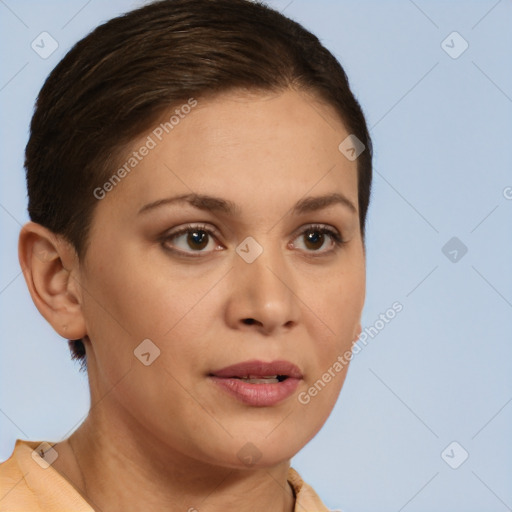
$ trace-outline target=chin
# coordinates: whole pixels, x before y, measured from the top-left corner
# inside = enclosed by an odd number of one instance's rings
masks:
[[[273,467],[288,461],[303,447],[296,444],[284,443],[280,440],[271,442],[263,437],[258,439],[253,436],[250,438],[237,438],[231,439],[222,445],[219,443],[211,450],[207,449],[203,451],[203,455],[207,455],[208,462],[218,466],[222,466],[234,469],[260,469]]]

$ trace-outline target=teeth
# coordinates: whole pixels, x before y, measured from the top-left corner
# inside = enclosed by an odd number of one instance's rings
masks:
[[[252,378],[248,377],[248,378],[243,377],[239,379],[245,382],[253,384],[259,384],[278,383],[279,381],[278,379],[276,375],[276,377]]]
[[[286,380],[287,376],[282,375],[264,376],[263,377],[259,376],[249,375],[244,377],[234,376],[231,378],[235,378],[251,384],[260,384],[279,383]]]

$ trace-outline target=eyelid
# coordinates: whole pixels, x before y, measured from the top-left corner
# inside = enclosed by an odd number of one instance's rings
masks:
[[[318,223],[312,223],[308,224],[305,224],[301,226],[296,230],[292,236],[295,238],[300,235],[307,231],[316,230],[328,233],[341,239],[342,237],[340,231],[336,228],[328,224]]]
[[[172,236],[175,236],[186,233],[193,230],[198,230],[207,232],[218,237],[220,234],[214,226],[199,222],[200,223],[191,223],[179,226],[165,232],[163,237],[168,238]]]

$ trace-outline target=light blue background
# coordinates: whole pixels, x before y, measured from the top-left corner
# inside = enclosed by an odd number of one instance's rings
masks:
[[[368,285],[362,326],[371,326],[395,301],[401,301],[404,309],[354,358],[338,404],[322,431],[293,459],[294,466],[330,507],[351,511],[512,511],[512,202],[503,194],[512,184],[512,1],[493,1],[276,1],[269,3],[311,29],[341,61],[367,116],[375,147],[374,187],[368,222]],[[17,238],[20,225],[27,220],[23,156],[34,101],[44,79],[71,46],[100,22],[140,4],[128,1],[5,1],[0,4],[2,70],[0,80],[2,166],[0,174],[0,216],[2,240],[0,279],[0,313],[2,321],[0,352],[0,461],[10,456],[15,439],[58,440],[74,429],[88,411],[87,381],[70,360],[67,344],[50,329],[32,304],[17,262]],[[59,49],[44,61],[29,45],[44,30],[58,41]],[[458,470],[447,466],[440,453],[455,440],[470,454]],[[455,30],[470,44],[458,59],[451,59],[440,43]],[[468,247],[468,252],[454,264],[440,250],[455,235]]]

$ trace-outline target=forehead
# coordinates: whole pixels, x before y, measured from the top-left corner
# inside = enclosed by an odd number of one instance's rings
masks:
[[[349,134],[334,109],[303,93],[288,90],[280,93],[225,93],[209,99],[198,98],[192,108],[178,106],[165,113],[155,125],[134,142],[119,168],[126,168],[122,179],[108,197],[108,202],[118,202],[139,209],[149,202],[171,195],[186,193],[206,194],[225,197],[234,202],[256,207],[258,198],[268,201],[296,200],[310,191],[324,193],[338,190],[351,197],[357,206],[357,163],[344,157],[337,147]]]

